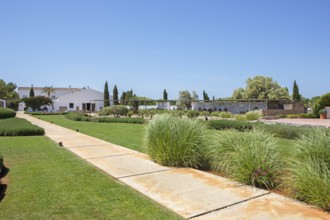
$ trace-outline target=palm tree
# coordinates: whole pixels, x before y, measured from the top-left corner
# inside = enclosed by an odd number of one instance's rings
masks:
[[[52,87],[54,86],[45,86],[42,91],[43,93],[47,93],[48,97],[50,98],[51,93],[54,93],[55,92],[55,88]]]

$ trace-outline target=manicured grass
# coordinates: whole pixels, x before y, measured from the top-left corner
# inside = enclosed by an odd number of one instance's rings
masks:
[[[0,137],[0,151],[4,158],[5,165],[9,168],[9,172],[3,182],[8,184],[5,198],[0,203],[0,219],[131,219],[181,219],[177,215],[171,212],[116,180],[103,173],[86,162],[80,159],[63,148],[60,148],[46,137]]]
[[[62,115],[54,115],[40,116],[40,115],[35,117],[50,122],[74,130],[79,129],[79,132],[113,143],[141,152],[145,153],[147,149],[143,147],[143,142],[145,130],[145,125],[139,124],[115,123],[103,123],[87,122],[73,121],[66,118]]]
[[[0,136],[27,136],[40,135],[44,135],[44,129],[34,125],[25,119],[17,118],[9,118],[1,120],[0,121]]]

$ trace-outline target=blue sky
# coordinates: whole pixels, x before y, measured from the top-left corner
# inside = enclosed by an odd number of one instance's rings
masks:
[[[170,99],[176,99],[180,90],[195,90],[201,98],[203,89],[212,97],[229,97],[234,89],[245,86],[245,80],[256,75],[269,76],[291,91],[295,79],[303,96],[310,97],[323,94],[330,91],[330,0],[166,0],[28,0],[0,0],[0,78],[8,82],[14,82],[19,86],[35,86],[82,87],[86,86],[102,91],[107,79],[111,91],[115,83],[120,91],[133,89],[138,96],[146,96],[156,99],[161,98],[163,89],[167,89]]]

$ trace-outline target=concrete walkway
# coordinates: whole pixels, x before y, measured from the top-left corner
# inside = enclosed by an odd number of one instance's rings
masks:
[[[62,142],[64,147],[75,154],[122,182],[135,189],[187,219],[291,219],[330,219],[330,214],[291,199],[263,190],[243,185],[212,174],[188,168],[180,168],[164,167],[152,162],[147,155],[101,140],[35,118],[24,114],[18,114],[18,117],[27,119],[34,124],[44,128],[48,137],[56,142]]]

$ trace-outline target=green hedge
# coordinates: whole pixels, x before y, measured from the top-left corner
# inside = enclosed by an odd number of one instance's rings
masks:
[[[72,113],[68,113],[68,114],[64,116],[67,118],[74,121],[91,121],[91,117],[90,117],[86,114],[82,113],[70,112]]]
[[[67,114],[65,117],[71,120],[78,121],[96,122],[105,123],[123,123],[140,124],[144,124],[145,122],[146,121],[142,118],[121,118],[103,117],[91,117],[86,114],[82,113],[75,113],[74,112]]]
[[[69,113],[67,112],[25,112],[25,114],[36,115],[65,115]]]
[[[0,106],[0,119],[15,118],[16,114],[17,113],[13,111],[13,110],[5,108],[1,108]]]
[[[297,139],[301,136],[300,135],[305,133],[310,128],[306,127],[301,127],[288,125],[274,124],[270,124],[256,123],[243,121],[229,120],[211,120],[207,122],[208,127],[212,129],[220,130],[233,129],[241,131],[251,130],[254,126],[260,128],[268,133],[273,134],[275,137],[287,139]]]
[[[40,135],[44,135],[44,129],[32,124],[26,120],[24,119],[15,118],[11,118],[9,119],[5,119],[0,121],[0,136],[27,136]]]
[[[93,122],[108,123],[123,123],[140,124],[144,124],[145,122],[146,121],[142,118],[117,118],[103,117],[100,117],[96,118],[92,118],[91,122],[92,120]]]
[[[229,120],[211,120],[207,122],[208,129],[209,128],[217,130],[234,129],[241,131],[250,130],[255,126],[255,123],[247,122],[243,121]]]

